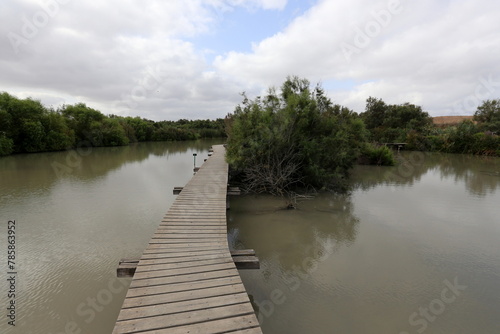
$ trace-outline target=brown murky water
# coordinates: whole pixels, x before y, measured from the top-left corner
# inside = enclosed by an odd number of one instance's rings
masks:
[[[134,146],[115,148],[95,148],[90,151],[49,153],[13,156],[0,158],[0,276],[0,334],[111,334],[130,280],[116,278],[116,269],[119,259],[126,257],[139,257],[164,214],[175,198],[172,194],[173,186],[183,186],[193,174],[193,153],[197,151],[197,166],[207,157],[208,148],[219,140],[175,143],[142,143]],[[15,219],[16,225],[16,327],[8,326],[7,307],[11,299],[6,295],[9,289],[7,279],[7,222]]]
[[[297,211],[278,210],[284,203],[268,196],[232,198],[229,214],[229,241],[234,248],[255,248],[261,261],[261,270],[240,272],[258,311],[264,333],[412,333],[499,333],[500,283],[500,160],[458,155],[404,153],[408,163],[393,168],[357,167],[353,174],[351,195],[321,195],[314,199],[301,202]],[[110,334],[130,280],[114,278],[119,258],[139,256],[174,198],[171,188],[184,185],[192,174],[193,152],[198,152],[198,166],[211,144],[219,142],[201,141],[184,143],[150,143],[120,148],[105,148],[73,154],[67,152],[25,155],[0,158],[0,268],[1,272],[0,295],[0,333],[39,334]],[[17,230],[16,327],[9,326],[7,316],[7,220],[16,220]]]
[[[500,160],[470,156],[414,153],[403,152],[402,156],[407,162],[397,167],[357,166],[352,176],[352,192],[348,195],[323,194],[311,200],[301,202],[297,211],[278,210],[284,202],[265,196],[232,198],[229,219],[230,240],[233,248],[254,248],[261,262],[261,271],[241,271],[242,278],[253,299],[264,333],[310,334],[339,333],[380,334],[439,333],[455,334],[482,333],[500,333],[500,200]]]

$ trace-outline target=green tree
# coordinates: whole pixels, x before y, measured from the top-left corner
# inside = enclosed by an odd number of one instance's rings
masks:
[[[66,119],[68,125],[75,133],[76,141],[90,141],[93,146],[102,146],[102,135],[99,131],[101,127],[100,123],[104,120],[105,116],[99,111],[92,108],[88,107],[83,103],[79,103],[74,105],[67,105],[63,106],[60,112]]]
[[[40,101],[34,100],[30,98],[22,100],[15,97],[5,92],[0,94],[0,110],[3,110],[2,117],[4,125],[8,123],[8,128],[5,132],[5,136],[9,138],[13,141],[13,152],[36,152],[45,148],[44,142],[43,144],[45,132],[43,126],[40,122],[47,113],[47,109],[42,105]],[[35,139],[38,142],[30,142]],[[8,113],[8,116],[4,113]]]
[[[477,109],[474,116],[474,120],[477,121],[483,130],[491,131],[496,132],[500,135],[500,99],[496,99],[492,100],[488,100],[483,102]]]
[[[9,138],[6,137],[5,133],[1,132],[0,133],[0,156],[8,155],[12,153],[13,151],[13,140]]]
[[[380,127],[382,127],[385,119],[385,115],[388,109],[388,107],[382,99],[378,99],[373,97],[369,97],[366,101],[365,113],[360,114],[364,121],[367,129],[374,129]]]
[[[45,150],[45,144],[44,140],[45,134],[44,128],[40,121],[23,120],[21,128],[23,135],[23,141],[22,143],[23,151],[28,152],[39,152]]]
[[[240,174],[241,179],[250,191],[261,192],[268,192],[278,195],[288,194],[295,186],[313,186],[319,188],[333,188],[343,185],[346,176],[359,154],[365,139],[364,124],[355,113],[344,107],[334,104],[328,99],[320,85],[311,90],[308,80],[290,76],[283,84],[279,93],[272,87],[264,98],[258,97],[253,100],[248,99],[245,95],[242,104],[237,106],[233,114],[228,115],[226,122],[226,129],[228,137],[226,158],[231,167]]]
[[[118,119],[114,118],[105,118],[99,125],[99,129],[97,130],[101,133],[102,139],[102,146],[121,146],[126,145],[130,142],[126,135],[124,129],[121,125]]]
[[[366,124],[366,128],[370,131],[371,139],[378,142],[394,142],[405,141],[408,134],[412,131],[424,132],[432,123],[432,120],[428,113],[423,111],[421,107],[413,104],[407,103],[396,105],[387,105],[383,100],[369,97],[366,102],[365,112],[360,115]]]
[[[45,141],[45,146],[46,150],[51,151],[56,151],[68,149],[74,147],[75,143],[75,138],[74,131],[67,126],[66,120],[59,112],[51,111],[42,119],[42,123],[46,132]]]

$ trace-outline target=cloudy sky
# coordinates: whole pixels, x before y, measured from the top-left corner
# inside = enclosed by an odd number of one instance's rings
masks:
[[[389,103],[418,103],[433,116],[473,114],[478,104],[485,99],[500,98],[500,1],[496,0],[348,0],[12,0],[1,0],[0,7],[0,91],[6,91],[21,98],[32,97],[49,106],[82,102],[107,114],[144,117],[155,120],[187,118],[192,119],[225,117],[241,100],[240,93],[244,91],[250,96],[262,94],[270,86],[279,86],[289,74],[308,78],[313,84],[321,82],[332,100],[360,112],[364,110],[366,97],[378,97]]]

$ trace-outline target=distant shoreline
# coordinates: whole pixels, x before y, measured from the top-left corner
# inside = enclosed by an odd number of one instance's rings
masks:
[[[468,120],[473,121],[474,116],[440,116],[436,117],[432,117],[433,124],[436,125],[456,125],[460,123],[465,120]]]

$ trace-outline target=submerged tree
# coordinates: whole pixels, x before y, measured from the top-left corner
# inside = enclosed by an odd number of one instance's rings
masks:
[[[280,92],[273,88],[269,89],[267,96],[248,99],[245,94],[242,104],[237,106],[233,114],[227,115],[226,128],[228,136],[227,149],[227,160],[233,170],[239,173],[241,181],[248,190],[254,192],[266,192],[281,196],[290,194],[295,187],[336,188],[342,187],[349,170],[356,160],[365,141],[365,131],[363,122],[350,110],[339,105],[334,105],[319,85],[312,89],[308,80],[290,76],[282,85]]]

